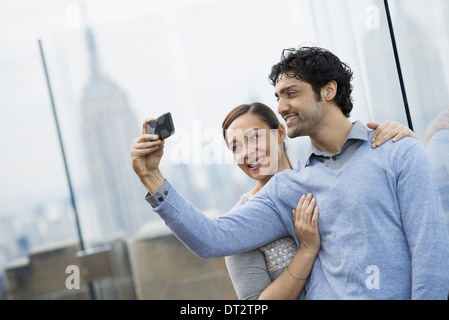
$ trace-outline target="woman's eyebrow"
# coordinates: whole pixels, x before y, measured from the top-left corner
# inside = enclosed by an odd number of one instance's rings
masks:
[[[250,134],[255,131],[258,132],[259,130],[263,130],[265,129],[261,128],[255,127],[257,128],[252,128],[247,130],[244,132],[243,133],[243,137],[247,137]],[[235,135],[232,136],[232,141],[229,141],[227,138],[226,141],[227,145],[229,148],[234,145],[236,144],[236,140],[237,140]],[[240,129],[237,131],[243,132]]]
[[[254,131],[264,130],[261,128],[253,128],[251,129],[247,129],[249,130],[245,131],[244,136],[247,136],[248,134],[253,132]]]

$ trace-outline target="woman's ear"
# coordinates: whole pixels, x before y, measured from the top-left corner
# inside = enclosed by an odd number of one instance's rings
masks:
[[[285,127],[281,124],[279,124],[278,129],[278,136],[279,144],[282,144],[286,138],[286,131]]]

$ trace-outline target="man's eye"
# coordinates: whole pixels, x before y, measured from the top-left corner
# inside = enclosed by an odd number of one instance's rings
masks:
[[[289,98],[290,97],[295,95],[296,93],[296,91],[291,91],[289,92],[288,93]]]

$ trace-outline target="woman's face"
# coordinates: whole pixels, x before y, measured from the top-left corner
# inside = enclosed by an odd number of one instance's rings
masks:
[[[284,140],[279,138],[278,129],[270,130],[269,126],[255,115],[249,114],[243,114],[234,120],[230,125],[226,131],[226,139],[228,147],[233,153],[234,158],[238,166],[250,177],[256,180],[262,180],[276,173],[278,168],[279,157],[281,154],[279,144]]]

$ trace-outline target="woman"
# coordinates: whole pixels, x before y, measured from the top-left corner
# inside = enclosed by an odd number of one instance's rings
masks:
[[[292,238],[282,238],[249,253],[232,256],[226,258],[229,271],[239,299],[298,299],[303,289],[320,247],[320,238],[318,228],[319,207],[315,208],[316,200],[309,194],[301,197],[297,206],[296,210],[292,210],[295,224],[295,233],[302,245],[298,251]],[[284,143],[286,136],[286,130],[279,122],[274,112],[268,107],[260,103],[236,107],[226,118],[223,124],[223,133],[228,147],[233,151],[235,159],[238,165],[248,176],[257,181],[255,187],[243,196],[237,205],[242,205],[258,192],[271,178],[274,174],[283,170],[293,168],[287,156]],[[142,181],[145,177],[138,174],[150,167],[158,166],[163,153],[164,141],[156,140],[146,133],[146,123],[153,119],[145,119],[142,136],[134,140],[131,150],[131,155],[133,159],[133,167]],[[380,125],[375,134],[377,140],[373,141],[373,147],[379,146],[388,139],[398,140],[407,135],[414,136],[413,132],[398,123],[389,121]],[[152,163],[146,155],[157,154],[158,163]],[[378,124],[369,124],[370,128],[376,128]],[[139,160],[143,155],[148,163]]]
[[[298,239],[302,245],[298,251],[294,239],[290,237],[282,238],[255,250],[236,255],[225,257],[227,268],[236,292],[239,299],[297,299],[303,288],[320,248],[320,240],[317,222],[318,214],[318,206],[313,216],[313,227],[304,232],[297,232]],[[270,179],[274,173],[293,167],[285,151],[285,142],[286,135],[285,128],[279,122],[273,111],[265,105],[258,103],[240,106],[231,111],[223,122],[223,135],[228,146],[232,151],[237,165],[251,178],[257,181],[255,187],[247,193],[243,194],[237,206],[245,203],[259,191]],[[309,195],[306,199],[303,195],[298,205],[299,213],[295,220],[296,231],[300,224],[306,226],[307,222],[302,217],[310,213],[315,203]],[[277,148],[270,145],[273,141],[281,146]],[[270,137],[272,133],[278,136],[277,140]],[[273,154],[272,149],[277,150],[277,155]],[[267,157],[274,161],[267,162]],[[308,226],[312,226],[310,218]],[[290,269],[285,269],[290,263]],[[275,131],[270,133],[270,129]]]
[[[314,209],[317,200],[309,194],[301,197],[296,210],[297,214],[294,218],[296,235],[301,245],[298,251],[294,239],[290,237],[284,237],[255,250],[231,256],[225,257],[226,265],[237,295],[239,299],[302,299],[305,295],[303,288],[320,248],[320,237],[318,227],[319,206]],[[240,105],[232,110],[225,119],[222,126],[224,138],[229,148],[233,153],[237,165],[251,178],[257,181],[253,189],[242,195],[236,206],[242,205],[254,196],[270,179],[277,172],[287,169],[293,169],[285,148],[286,131],[283,125],[279,123],[277,116],[268,106],[260,103]],[[417,138],[413,132],[406,127],[396,122],[388,121],[380,126],[377,134],[385,140],[394,137],[395,141],[407,135]],[[272,154],[271,150],[277,150],[277,155]],[[370,127],[375,128],[376,124],[370,123]],[[271,146],[273,141],[280,146]],[[269,137],[270,133],[278,137]],[[373,144],[373,148],[381,144]],[[272,161],[265,161],[268,157]]]

